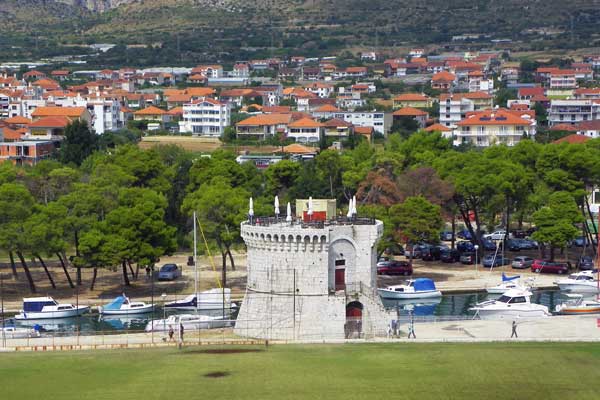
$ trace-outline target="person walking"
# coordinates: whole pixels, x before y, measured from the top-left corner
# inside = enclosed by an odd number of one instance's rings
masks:
[[[409,329],[408,338],[411,338],[412,335],[412,338],[416,339],[416,336],[414,328],[414,315],[411,313],[409,326],[408,331]]]
[[[512,329],[511,338],[516,337],[514,338],[518,338],[517,331],[517,324],[515,320],[513,320],[512,323]]]
[[[172,326],[170,324],[169,326],[168,335],[169,337],[169,341],[173,341],[175,340],[174,337],[174,331]]]
[[[184,327],[182,323],[180,322],[179,324],[180,338],[181,343],[183,343],[184,339]]]

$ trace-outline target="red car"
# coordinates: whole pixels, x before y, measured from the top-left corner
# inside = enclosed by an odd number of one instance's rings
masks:
[[[549,273],[564,274],[568,274],[570,269],[568,263],[560,262],[553,262],[545,260],[535,259],[531,266],[531,271],[534,272]]]
[[[380,275],[406,275],[404,276],[412,275],[413,271],[412,267],[410,263],[405,261],[389,260],[391,261],[382,261],[377,263],[377,274]]]

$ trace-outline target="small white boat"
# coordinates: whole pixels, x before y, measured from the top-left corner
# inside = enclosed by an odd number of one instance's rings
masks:
[[[23,298],[23,308],[19,314],[15,315],[15,320],[27,320],[48,319],[67,318],[82,315],[90,310],[90,306],[75,306],[71,304],[61,304],[50,297],[38,297],[34,298]]]
[[[567,291],[579,293],[591,293],[595,294],[600,293],[597,279],[595,279],[593,271],[582,271],[570,275],[566,278],[555,282],[559,287],[563,291]]]
[[[121,315],[140,314],[152,312],[154,309],[154,305],[143,302],[133,302],[127,297],[123,293],[123,295],[116,298],[111,302],[105,306],[99,306],[98,310],[101,315]]]
[[[432,279],[424,278],[418,278],[413,280],[407,280],[405,284],[388,286],[387,288],[379,288],[378,291],[379,295],[383,298],[390,299],[417,299],[441,297],[441,292],[435,288],[435,284]]]
[[[571,315],[586,314],[596,314],[600,313],[600,301],[596,300],[585,300],[581,294],[566,294],[570,299],[560,304],[555,306],[555,312],[559,314]]]
[[[482,319],[501,319],[524,318],[536,318],[548,316],[550,315],[547,307],[539,304],[531,303],[530,299],[532,295],[531,291],[525,290],[510,289],[502,295],[496,300],[491,300],[480,303],[468,310],[475,311],[478,316]]]
[[[220,288],[214,288],[209,290],[197,293],[196,295],[192,294],[183,299],[170,302],[165,304],[165,308],[170,309],[187,311],[200,310],[220,310],[224,308],[227,309],[231,308],[231,289],[227,288],[222,289]]]
[[[502,283],[496,286],[486,288],[487,293],[492,294],[502,294],[511,289],[524,290],[528,290],[528,287],[524,286],[519,283],[520,275],[511,277],[509,277],[502,273]]]
[[[35,329],[24,328],[20,328],[13,326],[7,326],[0,329],[0,338],[12,339],[21,338],[31,338],[40,337],[40,332]]]
[[[165,319],[153,320],[148,322],[145,328],[146,332],[167,332],[172,327],[176,333],[180,323],[181,323],[186,331],[192,331],[200,329],[213,329],[233,326],[234,321],[230,320],[227,315],[225,320],[222,315],[218,317],[214,316],[190,314],[183,314],[179,315],[172,315]]]

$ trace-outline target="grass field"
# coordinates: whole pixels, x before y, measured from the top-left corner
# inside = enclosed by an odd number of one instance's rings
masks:
[[[0,354],[0,391],[2,399],[145,399],[328,399],[516,399],[600,399],[600,344],[516,343],[512,344],[378,344],[248,347],[226,348],[231,353],[218,353],[222,348],[205,348],[137,350],[67,353],[22,353]]]

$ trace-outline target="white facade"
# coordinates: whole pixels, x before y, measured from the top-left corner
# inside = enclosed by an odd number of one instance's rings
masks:
[[[455,99],[449,98],[439,102],[439,107],[440,123],[451,128],[455,128],[457,123],[464,119],[467,112],[475,111],[475,107],[474,102],[465,98]]]
[[[391,115],[383,112],[347,112],[335,113],[333,117],[350,123],[355,126],[364,127],[372,127],[374,131],[379,133],[384,134],[388,131],[391,125]]]
[[[459,145],[463,143],[471,143],[479,147],[486,147],[497,144],[503,144],[509,146],[515,146],[525,135],[530,136],[535,136],[535,127],[531,126],[505,125],[483,125],[479,126],[465,126],[457,128],[454,132],[454,145]]]
[[[179,128],[180,132],[190,132],[195,136],[221,137],[225,129],[230,123],[230,108],[229,104],[225,104],[211,99],[207,99],[198,102],[183,104],[183,120],[179,122]]]
[[[574,72],[573,74],[552,74],[550,77],[550,89],[572,89],[577,88],[577,83]]]
[[[247,247],[248,261],[248,275],[245,296],[236,322],[235,333],[241,336],[268,339],[291,340],[333,340],[371,337],[384,332],[389,319],[376,292],[376,244],[383,233],[383,224],[379,221],[370,221],[363,224],[333,224],[306,226],[296,223],[251,224],[244,221],[241,226],[241,235]]]
[[[92,118],[90,126],[95,132],[97,134],[102,134],[108,131],[114,131],[124,127],[124,121],[121,120],[121,115],[120,111],[121,105],[116,99],[88,99],[80,97],[68,98],[57,100],[56,99],[55,104],[63,107],[85,107],[90,113]]]
[[[550,126],[563,123],[575,124],[580,122],[600,119],[600,103],[595,102],[592,100],[552,100],[548,112],[548,122]]]

